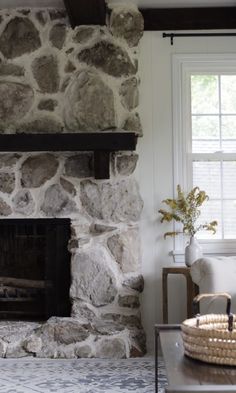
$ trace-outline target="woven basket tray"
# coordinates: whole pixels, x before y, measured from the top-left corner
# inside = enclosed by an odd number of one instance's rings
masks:
[[[230,310],[231,308],[231,295],[224,293],[220,293],[218,294],[202,294],[197,296],[194,300],[194,307],[202,298],[219,296],[227,298],[227,307],[226,314],[212,314],[201,316],[198,313],[195,318],[185,320],[181,326],[185,355],[205,362],[225,365],[236,366],[236,321],[236,315],[231,314]]]

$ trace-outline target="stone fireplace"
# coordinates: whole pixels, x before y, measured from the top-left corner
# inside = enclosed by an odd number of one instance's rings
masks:
[[[107,180],[94,180],[94,161],[92,152],[18,152],[0,153],[0,225],[22,221],[22,225],[39,225],[40,220],[51,221],[49,232],[57,231],[55,221],[66,220],[70,225],[70,237],[66,247],[70,252],[68,262],[70,274],[69,296],[71,307],[71,315],[61,314],[55,307],[48,321],[27,319],[14,316],[14,321],[9,319],[11,309],[0,323],[0,356],[5,357],[33,356],[58,358],[89,357],[119,357],[142,356],[145,352],[145,336],[141,323],[139,296],[143,289],[143,278],[140,273],[140,243],[138,225],[143,205],[134,175],[138,157],[134,152],[118,152],[112,154],[110,165],[111,177]],[[142,17],[135,7],[117,6],[112,11],[107,26],[82,26],[73,30],[69,27],[65,11],[52,9],[21,9],[0,11],[0,134],[55,134],[84,132],[131,131],[141,135],[141,125],[137,110],[138,102],[138,42],[142,35],[143,25]],[[62,239],[56,257],[54,252],[59,243],[56,236],[49,246],[52,260],[50,278],[37,276],[36,281],[53,281],[52,274],[62,270],[65,278],[69,270],[56,263],[61,253]],[[0,278],[0,301],[5,295],[18,297],[25,294],[20,281],[15,287]],[[12,262],[2,251],[0,265],[3,270],[0,277],[9,277],[3,266]],[[16,277],[13,264],[10,268],[11,279],[36,280],[34,276]],[[26,243],[30,253],[30,234],[25,230]],[[0,245],[4,243],[5,229],[0,234]],[[40,287],[37,292],[27,291],[33,296],[40,297]],[[8,292],[4,291],[4,286],[9,287]]]

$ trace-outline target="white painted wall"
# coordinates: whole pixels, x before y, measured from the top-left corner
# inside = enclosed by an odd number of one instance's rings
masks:
[[[161,205],[162,200],[173,195],[172,124],[172,75],[171,64],[172,54],[183,53],[236,53],[236,37],[198,38],[175,38],[174,47],[170,45],[169,39],[162,39],[162,32],[145,32],[141,45],[140,74],[141,79],[140,96],[140,109],[144,133],[144,137],[139,140],[138,148],[140,156],[137,172],[137,179],[140,184],[140,190],[145,203],[141,225],[141,231],[143,255],[143,273],[145,280],[145,288],[142,299],[142,313],[143,321],[148,337],[149,350],[153,349],[153,324],[162,322],[161,270],[163,266],[173,266],[173,258],[167,254],[174,248],[172,240],[163,240],[163,234],[168,228],[159,222],[159,216],[157,212]],[[186,316],[185,283],[183,277],[173,276],[169,281],[170,323],[177,323],[182,321]]]

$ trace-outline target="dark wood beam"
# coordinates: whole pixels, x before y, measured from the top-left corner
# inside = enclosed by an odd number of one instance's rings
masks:
[[[106,7],[105,0],[64,0],[64,2],[69,18],[72,28],[81,25],[105,25],[106,21]]]
[[[219,7],[185,8],[168,8],[142,9],[140,10],[144,18],[144,29],[147,31],[182,30],[224,29],[236,29],[236,6],[234,7]]]
[[[49,134],[0,134],[0,152],[14,152],[51,151],[125,151],[125,150],[129,151],[135,150],[137,141],[136,133],[128,132],[129,133],[123,132],[100,132],[96,133],[85,133]]]

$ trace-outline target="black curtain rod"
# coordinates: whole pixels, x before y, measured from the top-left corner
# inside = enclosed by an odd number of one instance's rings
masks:
[[[170,42],[173,46],[174,38],[179,37],[231,37],[236,36],[236,33],[163,33],[163,38],[170,38]]]

